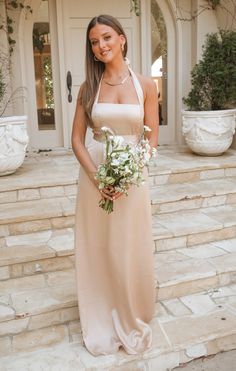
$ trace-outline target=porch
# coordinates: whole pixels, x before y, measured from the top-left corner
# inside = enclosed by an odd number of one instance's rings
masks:
[[[236,267],[236,151],[230,149],[221,157],[203,157],[194,155],[184,146],[162,146],[159,150],[159,156],[150,168],[150,187],[153,217],[153,248],[156,270],[156,315],[152,322],[154,340],[152,350],[142,356],[131,356],[120,350],[117,355],[94,357],[88,353],[82,342],[76,294],[73,243],[74,212],[79,166],[71,150],[64,150],[28,153],[23,164],[15,174],[1,178],[0,189],[0,335],[1,368],[5,370],[61,370],[66,371],[96,369],[129,371],[147,368],[160,371],[174,368],[195,358],[236,348],[236,285],[235,281]]]

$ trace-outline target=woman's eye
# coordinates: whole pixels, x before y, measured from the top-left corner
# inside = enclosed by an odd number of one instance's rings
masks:
[[[91,41],[91,45],[93,46],[96,45],[97,41]]]
[[[104,39],[106,40],[108,40],[112,37],[110,36],[105,36]]]

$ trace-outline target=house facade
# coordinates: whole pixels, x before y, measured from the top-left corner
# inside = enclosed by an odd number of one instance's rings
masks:
[[[139,1],[121,0],[117,1],[99,0],[89,0],[85,2],[81,0],[32,0],[29,4],[33,12],[13,12],[16,44],[12,57],[12,89],[22,86],[26,88],[26,98],[17,100],[11,109],[18,114],[27,114],[28,118],[29,150],[65,148],[71,148],[70,137],[78,90],[84,79],[85,39],[86,28],[89,21],[93,16],[101,14],[111,14],[118,18],[126,31],[128,39],[128,57],[134,71],[150,76],[155,80],[159,92],[160,110],[160,122],[159,145],[185,144],[181,131],[181,109],[183,108],[182,97],[186,95],[190,88],[190,71],[201,55],[206,33],[218,31],[218,27],[228,27],[227,12],[220,8],[216,10],[212,9],[207,0],[143,0]],[[224,5],[230,11],[233,6],[231,0],[225,0]],[[1,36],[1,48],[6,47],[6,40]]]

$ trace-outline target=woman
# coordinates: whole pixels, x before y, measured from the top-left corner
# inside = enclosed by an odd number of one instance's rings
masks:
[[[81,165],[76,205],[75,236],[76,278],[81,327],[85,346],[92,355],[109,354],[117,352],[122,345],[128,354],[137,354],[151,348],[152,332],[149,323],[154,314],[155,292],[154,265],[152,249],[151,210],[149,195],[147,168],[143,169],[146,183],[140,187],[130,186],[127,197],[110,187],[99,190],[95,175],[99,164],[104,161],[104,146],[101,127],[106,126],[129,141],[137,141],[143,130],[144,123],[150,127],[149,140],[151,147],[157,147],[158,100],[156,86],[150,78],[136,75],[126,63],[127,39],[123,28],[116,19],[108,15],[101,15],[92,19],[87,27],[86,52],[86,79],[79,92],[72,133],[72,148]],[[114,211],[109,215],[97,205],[102,197],[114,200]],[[84,145],[87,126],[92,128],[94,137],[88,148]]]

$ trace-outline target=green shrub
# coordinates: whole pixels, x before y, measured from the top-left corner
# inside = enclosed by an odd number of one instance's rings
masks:
[[[236,32],[222,30],[218,33],[212,33],[207,35],[205,45],[204,43],[202,58],[193,68],[191,74],[191,81],[192,87],[187,97],[183,97],[183,101],[191,111],[214,110],[219,110],[223,109],[236,108]]]

